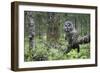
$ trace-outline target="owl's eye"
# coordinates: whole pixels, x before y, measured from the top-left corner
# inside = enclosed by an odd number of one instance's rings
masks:
[[[68,23],[68,27],[72,26],[70,25],[72,24]]]
[[[65,26],[66,27],[67,27],[66,23]]]

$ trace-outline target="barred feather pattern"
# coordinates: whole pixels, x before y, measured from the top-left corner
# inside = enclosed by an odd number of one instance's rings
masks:
[[[90,41],[90,34],[85,35],[87,36],[79,37],[79,35],[77,31],[74,27],[72,22],[70,21],[66,21],[64,25],[64,30],[66,34],[65,39],[65,40],[69,41],[68,42],[68,47],[65,49],[67,49],[66,52],[67,53],[71,51],[71,49],[73,49],[77,48],[77,51],[79,54],[80,50],[79,44],[83,44],[91,42]],[[67,38],[67,39],[66,39],[66,38]]]

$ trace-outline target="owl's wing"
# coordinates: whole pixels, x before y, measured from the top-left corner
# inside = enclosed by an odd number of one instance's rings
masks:
[[[77,31],[73,31],[72,34],[72,43],[77,43],[78,42],[78,38],[79,36]]]

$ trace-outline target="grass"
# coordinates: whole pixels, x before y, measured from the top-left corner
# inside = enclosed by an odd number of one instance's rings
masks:
[[[67,42],[63,40],[60,40],[59,43],[55,44],[57,45],[49,44],[47,42],[40,39],[36,38],[35,44],[35,48],[31,49],[29,49],[29,44],[28,39],[25,38],[25,39],[24,43],[25,41],[24,48],[25,48],[24,51],[24,60],[28,62],[29,61],[37,61],[52,60],[62,60],[77,59],[86,59],[90,58],[90,44],[84,44],[80,45],[80,51],[78,54],[76,49],[72,49],[69,53],[64,53],[64,50],[67,46]]]

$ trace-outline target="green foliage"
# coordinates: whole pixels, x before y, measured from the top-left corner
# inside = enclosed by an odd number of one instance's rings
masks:
[[[86,59],[90,58],[90,44],[84,44],[80,45],[80,53],[77,53],[77,49],[72,49],[69,53],[65,53],[64,50],[64,48],[68,47],[67,46],[64,40],[60,40],[59,42],[61,43],[55,45],[59,47],[56,47],[53,45],[48,44],[46,41],[42,41],[41,39],[36,38],[36,41],[35,48],[34,48],[30,50],[28,47],[28,43],[26,40],[25,44],[25,48],[27,47],[27,49],[25,49],[25,58],[23,59],[26,61],[37,61],[52,60],[62,60],[77,59]],[[46,42],[46,44],[43,43]]]
[[[80,54],[79,52],[78,54],[76,49],[72,49],[69,53],[65,53],[65,51],[67,47],[67,40],[65,40],[65,33],[63,28],[64,26],[64,22],[68,20],[72,21],[74,25],[76,30],[78,31],[79,35],[79,36],[83,36],[90,33],[90,15],[88,14],[71,13],[57,13],[45,12],[41,12],[33,11],[35,12],[29,11],[25,11],[24,18],[25,21],[23,22],[25,23],[24,30],[24,60],[27,61],[34,61],[55,60],[59,60],[80,59],[86,59],[90,58],[90,44],[84,44],[80,45]],[[31,17],[33,17],[35,24],[35,38],[34,36],[35,42],[35,48],[34,46],[31,50],[29,47],[29,37],[28,39],[29,33],[29,16],[27,15],[31,15]],[[51,15],[53,16],[49,17],[50,15],[48,14],[53,14]]]
[[[67,55],[68,58],[71,59],[86,59],[90,58],[90,48],[89,44],[82,44],[84,45],[80,45],[80,53],[78,53],[77,54],[76,49],[72,49]]]

